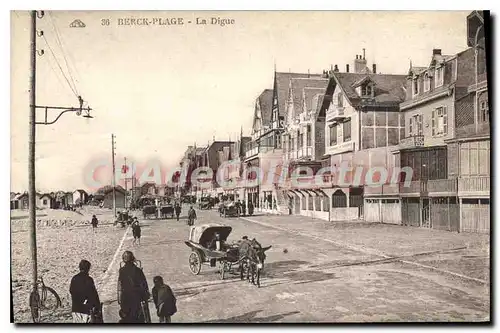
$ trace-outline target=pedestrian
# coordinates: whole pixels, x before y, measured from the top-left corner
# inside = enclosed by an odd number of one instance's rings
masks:
[[[188,224],[189,226],[193,226],[194,224],[194,220],[198,219],[197,218],[196,212],[193,207],[194,206],[190,206],[190,209],[188,213]]]
[[[246,204],[244,200],[241,203],[241,211],[243,216],[247,215],[246,214]]]
[[[175,206],[175,212],[177,220],[178,221],[179,221],[179,217],[181,212],[181,207],[179,203],[177,202]]]
[[[70,291],[72,303],[72,315],[74,323],[91,323],[91,313],[99,312],[101,308],[98,294],[93,280],[89,275],[91,264],[88,260],[82,260],[79,264],[79,273],[74,276],[71,280],[70,287]]]
[[[93,228],[94,233],[95,232],[98,225],[98,220],[96,216],[97,215],[93,215],[92,217],[91,224]]]
[[[152,295],[154,303],[155,304],[160,323],[171,323],[171,316],[177,312],[176,302],[176,298],[172,290],[168,285],[164,283],[162,276],[155,276],[153,280],[154,284],[152,291]]]
[[[138,220],[137,221],[137,217],[132,224],[132,231],[134,240],[133,241],[133,245],[140,245],[141,231],[141,227]]]
[[[146,319],[143,312],[142,303],[147,301],[150,296],[146,279],[142,269],[136,266],[136,259],[131,251],[125,251],[122,256],[122,258],[124,265],[119,269],[118,284],[120,307],[119,313],[121,318],[121,323],[144,323]]]

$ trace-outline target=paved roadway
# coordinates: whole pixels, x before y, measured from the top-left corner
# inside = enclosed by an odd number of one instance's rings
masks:
[[[289,217],[258,216],[249,219],[235,218],[221,218],[216,211],[197,211],[198,219],[197,224],[212,223],[223,223],[234,227],[228,240],[238,240],[244,235],[257,238],[263,246],[272,245],[272,249],[267,252],[268,257],[260,288],[240,280],[237,275],[221,281],[216,269],[203,265],[201,274],[195,277],[188,268],[188,257],[191,251],[183,242],[187,240],[189,229],[185,220],[143,220],[141,246],[132,246],[132,231],[128,231],[99,291],[105,304],[104,309],[105,322],[118,322],[118,305],[116,301],[116,281],[120,258],[124,250],[131,250],[142,263],[151,290],[153,277],[160,274],[173,289],[178,299],[178,313],[173,317],[172,322],[220,323],[249,322],[347,322],[412,321],[481,321],[489,319],[489,293],[484,284],[397,261],[381,261],[381,256],[372,252],[350,248],[329,240],[327,234],[322,237],[307,235],[307,229],[299,234],[287,231],[286,227],[273,227],[273,221],[284,220]],[[152,321],[157,322],[154,309],[151,304]],[[349,243],[349,239],[343,239],[344,244]],[[264,222],[267,226],[254,222]]]

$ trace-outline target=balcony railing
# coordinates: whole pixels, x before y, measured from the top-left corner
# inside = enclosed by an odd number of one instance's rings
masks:
[[[247,158],[251,157],[252,156],[257,155],[259,151],[259,147],[255,147],[251,149],[246,151],[245,156]]]
[[[381,186],[365,186],[363,192],[364,190],[364,195],[368,196],[389,195],[399,195],[400,191],[399,190],[399,184],[385,184]]]
[[[326,113],[326,121],[328,122],[337,121],[341,119],[346,118],[345,107],[335,106],[337,107],[334,107]]]
[[[416,180],[418,181],[414,181],[410,182],[409,186],[404,186],[407,184],[403,183],[399,183],[399,192],[402,194],[422,194],[427,192],[427,182],[422,180]]]
[[[467,137],[475,135],[489,135],[490,133],[490,123],[488,122],[481,122],[483,123],[472,124],[464,126],[458,127],[456,127],[455,132],[456,137],[458,138]]]
[[[408,149],[412,148],[423,147],[424,145],[424,136],[422,135],[414,135],[416,136],[412,136],[404,138],[400,140],[399,148],[402,149]]]
[[[490,176],[476,176],[478,177],[460,178],[458,180],[458,195],[488,195],[490,194]]]
[[[343,143],[333,146],[326,147],[325,152],[326,154],[333,155],[346,152],[353,151],[354,149],[354,144],[353,140],[348,142]]]
[[[454,178],[452,179],[427,180],[427,190],[429,194],[438,193],[449,193],[447,194],[456,193],[457,191],[458,186],[457,184],[457,180],[458,179]]]

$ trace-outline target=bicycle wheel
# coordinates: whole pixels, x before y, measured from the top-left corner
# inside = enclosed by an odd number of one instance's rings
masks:
[[[40,296],[38,292],[38,290],[30,292],[29,303],[30,309],[31,311],[32,319],[34,323],[39,323],[40,321],[41,314],[40,307]]]
[[[62,306],[62,304],[61,300],[59,296],[55,290],[49,287],[44,287],[42,290],[41,307],[46,310],[53,311]]]

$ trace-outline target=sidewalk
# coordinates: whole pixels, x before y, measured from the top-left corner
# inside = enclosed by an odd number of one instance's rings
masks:
[[[384,258],[404,257],[403,259],[421,265],[430,266],[461,275],[484,281],[489,281],[489,250],[490,246],[489,235],[468,233],[458,233],[429,229],[377,223],[349,222],[329,222],[302,216],[291,215],[287,216],[259,216],[243,217],[244,220],[292,233],[308,236],[319,241],[324,241],[357,251],[369,253]]]

